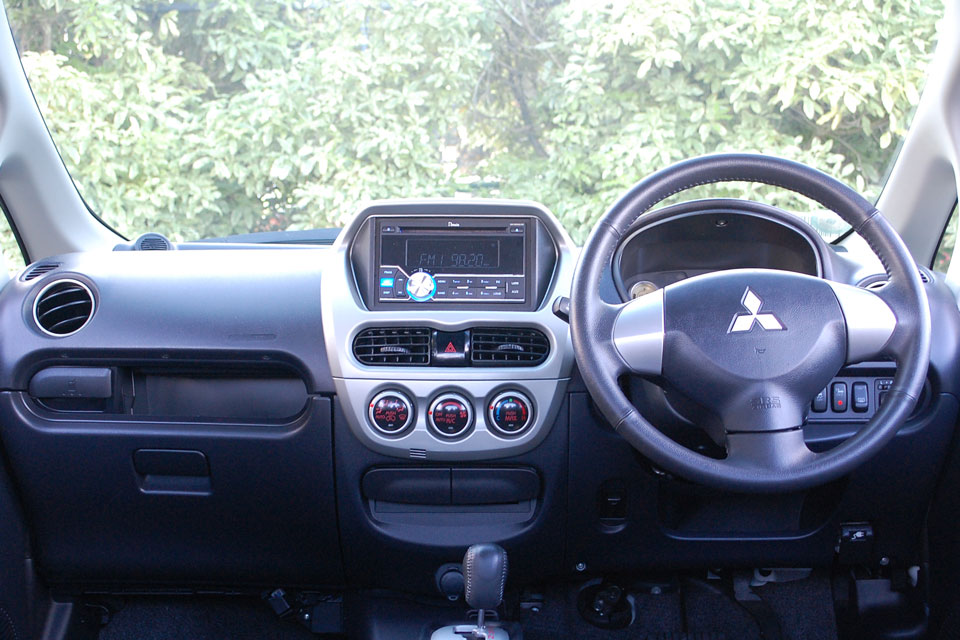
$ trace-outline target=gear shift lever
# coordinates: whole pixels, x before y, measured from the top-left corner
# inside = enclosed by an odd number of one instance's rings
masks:
[[[478,610],[477,625],[465,625],[445,626],[433,632],[430,640],[510,640],[510,633],[501,622],[495,622],[488,627],[485,620],[487,610],[496,609],[502,602],[507,574],[507,555],[505,550],[498,545],[490,543],[472,545],[463,557],[462,572],[464,577],[465,599],[470,608]]]
[[[498,608],[502,601],[508,568],[506,551],[498,545],[491,543],[471,545],[464,556],[462,569],[465,582],[465,598],[468,605],[478,610],[477,630],[485,639],[485,610]]]

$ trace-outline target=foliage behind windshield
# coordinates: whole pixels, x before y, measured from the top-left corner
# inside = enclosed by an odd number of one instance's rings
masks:
[[[339,226],[363,200],[382,197],[493,196],[537,199],[553,210],[578,242],[624,189],[649,173],[683,158],[724,150],[767,152],[810,163],[875,198],[919,96],[943,7],[942,0],[620,0],[601,4],[592,0],[378,0],[338,1],[182,0],[132,4],[97,0],[19,0],[6,3],[29,79],[66,164],[91,208],[126,236],[156,230],[181,240],[252,232]],[[768,190],[733,186],[710,193],[761,198],[805,216],[829,239],[846,230],[839,220],[818,214],[815,206]]]

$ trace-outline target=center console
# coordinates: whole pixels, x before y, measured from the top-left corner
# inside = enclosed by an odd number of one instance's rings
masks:
[[[567,325],[553,315],[549,305],[571,281],[574,263],[570,240],[554,216],[534,202],[427,200],[375,203],[361,212],[340,235],[323,270],[321,297],[327,348],[337,394],[341,398],[349,427],[367,448],[391,456],[424,460],[473,460],[503,458],[530,450],[542,441],[557,412],[574,363]]]

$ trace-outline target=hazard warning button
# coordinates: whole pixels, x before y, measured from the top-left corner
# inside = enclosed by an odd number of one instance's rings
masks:
[[[468,362],[469,342],[469,330],[457,332],[433,331],[432,364],[440,366],[466,366]]]

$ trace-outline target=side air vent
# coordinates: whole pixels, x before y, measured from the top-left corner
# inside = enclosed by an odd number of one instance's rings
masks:
[[[859,287],[870,290],[876,290],[880,289],[888,283],[888,277],[884,274],[877,274],[879,275],[869,276],[858,283]],[[923,268],[919,268],[918,270],[921,281],[925,284],[930,284],[933,280],[932,274]]]
[[[372,365],[428,365],[430,361],[430,330],[426,328],[372,328],[361,331],[354,340],[353,348],[355,357],[363,364]]]
[[[549,354],[549,340],[540,330],[529,328],[500,328],[481,327],[472,329],[471,361],[474,366],[535,366],[544,362]]]
[[[140,251],[167,251],[172,249],[173,245],[166,237],[161,234],[152,232],[143,234],[137,238],[134,244],[134,249]]]
[[[76,280],[68,279],[59,279],[44,286],[39,293],[34,304],[34,318],[38,326],[44,333],[57,337],[67,336],[77,332],[87,324],[93,315],[95,306],[94,296],[86,285]]]
[[[42,262],[36,264],[26,271],[22,277],[22,281],[30,281],[40,277],[56,269],[60,266],[60,263],[50,262]]]

